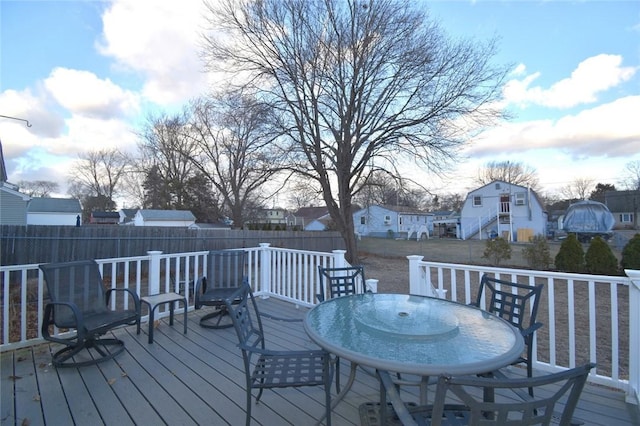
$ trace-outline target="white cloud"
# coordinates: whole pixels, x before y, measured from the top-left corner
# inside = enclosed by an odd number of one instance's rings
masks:
[[[467,155],[489,156],[508,153],[521,153],[534,150],[553,148],[562,150],[576,157],[591,156],[623,157],[640,154],[640,122],[637,118],[637,113],[640,109],[640,96],[628,96],[590,109],[586,109],[574,115],[569,115],[556,119],[539,120],[504,124],[480,135],[466,151]]]
[[[64,124],[63,117],[52,108],[48,101],[46,93],[40,93],[35,96],[29,88],[23,91],[9,90],[0,93],[0,110],[6,115],[27,120],[31,126],[27,128],[26,123],[18,121],[1,120],[0,124],[2,130],[1,135],[8,140],[12,139],[17,143],[25,137],[21,133],[29,133],[44,137],[54,137],[60,135],[64,129]],[[17,133],[16,138],[10,136]]]
[[[542,75],[537,71],[526,76],[525,67],[521,64],[514,70],[513,75],[525,75],[522,79],[513,79],[506,84],[504,91],[504,98],[511,103],[522,106],[534,104],[555,108],[568,108],[583,104],[592,103],[598,100],[598,94],[614,87],[632,78],[636,72],[638,68],[622,66],[622,56],[601,54],[587,59],[580,63],[570,76],[557,82],[548,88],[531,85]]]
[[[115,58],[122,67],[141,73],[145,80],[143,94],[152,101],[164,105],[182,102],[206,90],[206,75],[198,56],[203,9],[201,0],[176,1],[172,0],[116,0],[103,15],[103,39],[98,47],[102,54]]]
[[[107,119],[114,117],[122,117],[138,111],[139,107],[137,97],[134,93],[124,90],[109,79],[99,79],[93,72],[61,68],[55,68],[44,82],[46,88],[57,102],[73,114],[79,114],[91,117]]]

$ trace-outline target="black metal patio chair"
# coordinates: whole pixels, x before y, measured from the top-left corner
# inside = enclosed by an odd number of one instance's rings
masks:
[[[533,371],[532,358],[534,332],[544,325],[536,321],[539,303],[544,284],[529,285],[516,283],[495,278],[485,274],[481,278],[479,291],[474,305],[495,314],[508,321],[519,329],[524,339],[526,355],[517,359],[513,364],[525,363],[527,371],[527,377],[532,377]],[[483,292],[488,300],[486,306],[481,305]],[[533,396],[533,388],[528,392]],[[500,371],[492,374],[502,375]]]
[[[436,426],[445,425],[541,425],[558,424],[562,426],[572,425],[572,417],[589,373],[596,364],[590,363],[562,372],[529,378],[504,378],[467,376],[461,377],[439,376],[433,405],[423,406],[413,406],[405,405],[406,411],[399,416],[390,408],[383,411],[384,422],[380,422],[380,406],[388,407],[384,396],[380,404],[368,403],[361,405],[360,410],[361,417],[366,425],[377,425],[383,423],[387,425],[411,424]],[[483,400],[488,388],[493,393],[501,388],[526,395],[525,400],[502,397],[494,401]],[[538,389],[535,397],[525,393],[527,388]],[[452,397],[456,398],[461,403],[451,403]]]
[[[140,334],[140,302],[137,294],[129,289],[105,289],[97,263],[92,260],[44,264],[39,266],[43,273],[47,288],[49,300],[46,304],[42,326],[42,334],[45,340],[65,345],[52,355],[52,364],[57,367],[79,367],[98,363],[112,358],[124,350],[124,342],[118,339],[101,337],[114,328],[123,325],[137,324],[137,333]],[[109,309],[110,297],[116,292],[123,292],[128,300],[117,300],[117,310]],[[51,335],[52,325],[62,330],[68,329],[70,334]],[[83,350],[89,351],[88,358],[79,356]],[[127,302],[129,307],[124,307]]]
[[[276,351],[266,349],[264,333],[260,314],[250,287],[246,282],[225,300],[227,310],[235,328],[243,358],[246,381],[246,426],[250,425],[251,419],[251,411],[252,389],[258,389],[256,404],[260,399],[265,388],[278,388],[312,386],[324,386],[326,424],[330,426],[331,422],[330,388],[332,377],[332,371],[329,353],[323,350]]]
[[[319,283],[319,292],[316,296],[319,302],[332,298],[348,295],[359,293],[358,289],[365,290],[365,279],[364,268],[361,266],[354,266],[335,268],[329,268],[318,266],[318,270],[320,278]]]
[[[200,326],[207,328],[219,329],[233,327],[224,301],[244,284],[248,282],[248,278],[245,273],[246,252],[242,250],[222,250],[220,251],[209,251],[207,259],[207,265],[204,276],[198,279],[195,286],[194,307],[198,309],[207,306],[215,308],[213,312],[203,315],[200,320]]]
[[[320,291],[316,296],[319,302],[323,302],[324,300],[347,295],[357,294],[359,289],[362,291],[366,291],[366,285],[364,269],[362,266],[353,266],[334,268],[329,268],[318,266]],[[339,357],[335,356],[333,361],[335,365],[335,374],[336,392],[340,394],[340,361]],[[328,297],[325,296],[325,290],[328,294]],[[352,364],[352,369],[356,366]]]

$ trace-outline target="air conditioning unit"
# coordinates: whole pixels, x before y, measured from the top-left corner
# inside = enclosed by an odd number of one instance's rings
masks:
[[[391,225],[391,221],[389,220],[385,220],[384,223],[384,225]]]

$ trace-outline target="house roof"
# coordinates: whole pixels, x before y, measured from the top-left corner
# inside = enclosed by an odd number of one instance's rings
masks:
[[[36,197],[30,200],[27,206],[27,212],[32,213],[81,213],[82,209],[79,200],[75,199],[53,198]]]
[[[121,215],[117,212],[96,211],[92,211],[91,216],[94,218],[102,218],[106,219],[106,218],[119,220],[120,216]]]
[[[611,212],[637,212],[640,208],[640,191],[606,191],[605,196],[604,205],[605,203]]]
[[[418,208],[404,206],[384,205],[379,205],[379,207],[401,214],[410,214],[429,215],[433,215],[433,213],[430,213]]]
[[[302,217],[310,219],[316,219],[328,214],[328,207],[302,207],[292,214],[297,217]]]
[[[163,210],[143,209],[139,209],[138,212],[144,220],[161,221],[173,221],[177,220],[182,221],[195,221],[195,217],[190,210]]]
[[[481,186],[473,190],[468,192],[467,197],[468,198],[470,194],[492,185],[494,185],[498,183],[503,184],[507,186],[516,187],[526,191],[530,191],[531,195],[535,198],[538,204],[544,209],[544,204],[540,198],[536,191],[529,187],[517,184],[509,183],[505,181],[499,180],[495,180],[491,182]]]

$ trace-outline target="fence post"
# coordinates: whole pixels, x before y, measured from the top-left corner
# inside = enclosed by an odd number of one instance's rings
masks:
[[[427,295],[423,288],[423,284],[420,272],[419,263],[423,258],[423,256],[417,255],[411,255],[406,257],[409,261],[409,294],[420,295]]]
[[[640,356],[640,270],[625,269],[625,273],[629,277],[631,282],[629,286],[629,388],[626,395],[626,402],[640,405],[640,363],[638,360]]]
[[[149,258],[148,295],[151,295],[160,293],[160,255],[164,252],[160,251],[147,251]]]
[[[259,243],[260,249],[260,279],[257,288],[254,290],[267,294],[271,292],[270,284],[271,282],[270,278],[271,276],[271,265],[272,267],[271,256],[270,243]]]
[[[334,261],[334,265],[333,267],[337,268],[348,267],[345,257],[346,250],[335,249],[337,250],[332,250]]]

